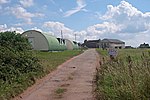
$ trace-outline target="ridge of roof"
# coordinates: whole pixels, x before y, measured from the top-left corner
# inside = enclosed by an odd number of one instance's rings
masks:
[[[125,43],[123,41],[116,39],[108,39],[106,38],[101,41],[103,42],[114,42]]]

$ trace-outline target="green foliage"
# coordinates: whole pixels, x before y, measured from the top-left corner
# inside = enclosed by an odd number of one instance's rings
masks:
[[[1,32],[0,35],[0,46],[4,47],[8,47],[7,48],[15,51],[15,50],[19,51],[23,51],[31,49],[30,45],[27,40],[26,38],[21,37],[21,34],[18,34],[14,32]]]
[[[57,94],[61,94],[67,91],[67,90],[63,88],[59,88],[54,92]]]
[[[107,56],[108,54],[107,50],[98,49],[97,47],[96,52],[97,50],[99,54],[103,56]]]
[[[104,100],[146,100],[150,99],[150,57],[149,50],[143,49],[128,49],[126,50],[120,50],[119,53],[118,57],[114,60],[109,59],[109,57],[107,57],[107,61],[103,61],[103,63],[97,71],[96,80],[96,84],[97,88],[96,89],[97,99],[99,100],[103,99]],[[101,50],[99,50],[98,51],[101,55]],[[102,57],[102,56],[103,55],[99,56]]]
[[[35,78],[39,77],[43,73],[43,69],[38,62],[38,59],[34,56],[29,43],[28,43],[27,39],[23,38],[20,34],[16,34],[15,32],[1,32],[0,35],[0,99],[8,99],[14,96],[22,91],[29,86],[35,82]]]

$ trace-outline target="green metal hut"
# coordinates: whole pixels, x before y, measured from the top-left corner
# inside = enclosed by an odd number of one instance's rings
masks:
[[[78,43],[74,41],[73,42],[73,49],[79,49]]]
[[[28,40],[32,46],[32,47],[34,50],[49,51],[58,51],[65,50],[67,49],[65,43],[60,44],[60,43],[57,38],[51,35],[44,33],[34,30],[29,30],[24,32],[23,31],[22,36],[28,38]]]
[[[65,39],[66,43],[67,50],[79,49],[78,43],[74,41],[68,40],[70,39]]]

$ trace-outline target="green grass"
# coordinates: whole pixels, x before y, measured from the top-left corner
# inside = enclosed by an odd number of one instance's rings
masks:
[[[35,56],[39,59],[39,63],[42,67],[44,70],[43,72],[42,70],[39,72],[33,72],[27,73],[29,72],[19,75],[17,76],[19,77],[15,77],[14,82],[13,80],[10,84],[10,82],[5,82],[0,79],[0,100],[10,100],[8,99],[12,98],[21,93],[30,86],[34,84],[36,81],[38,79],[49,73],[57,68],[57,66],[61,64],[67,60],[83,52],[80,50],[69,50],[71,51],[54,52],[44,52],[36,51],[32,54]]]
[[[79,54],[83,52],[80,50],[71,50],[73,51],[69,50],[68,51],[58,52],[36,52],[36,55],[39,60],[40,64],[42,65],[45,70],[46,73],[48,73],[52,71],[57,68],[57,66],[61,64],[67,60],[73,57],[74,56],[78,55]]]
[[[63,88],[58,88],[55,92],[55,93],[60,95],[61,94],[62,94],[68,90]]]
[[[58,99],[62,98],[63,94],[68,90],[64,88],[59,88],[55,90],[55,96],[54,97]]]
[[[150,55],[150,50],[146,49],[127,49],[119,50],[118,52],[118,56],[114,59],[116,60],[110,60],[109,55],[108,57],[107,51],[105,51],[97,49],[97,50],[99,53],[101,58],[103,57],[108,60],[103,60],[103,64],[100,67],[97,72],[96,79],[96,98],[99,100],[149,100],[150,98]]]
[[[108,53],[107,50],[97,49],[99,48],[95,49],[99,52],[98,53],[104,57],[105,55],[106,57]]]

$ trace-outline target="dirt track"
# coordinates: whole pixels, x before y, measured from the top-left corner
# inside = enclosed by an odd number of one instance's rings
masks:
[[[97,52],[93,49],[88,49],[90,50],[87,50],[82,54],[71,59],[59,66],[58,69],[48,75],[42,79],[34,85],[26,90],[25,92],[13,100],[94,100],[93,94],[92,93],[93,87],[93,83],[92,83],[94,75],[96,70],[95,70],[98,65],[98,56]]]

